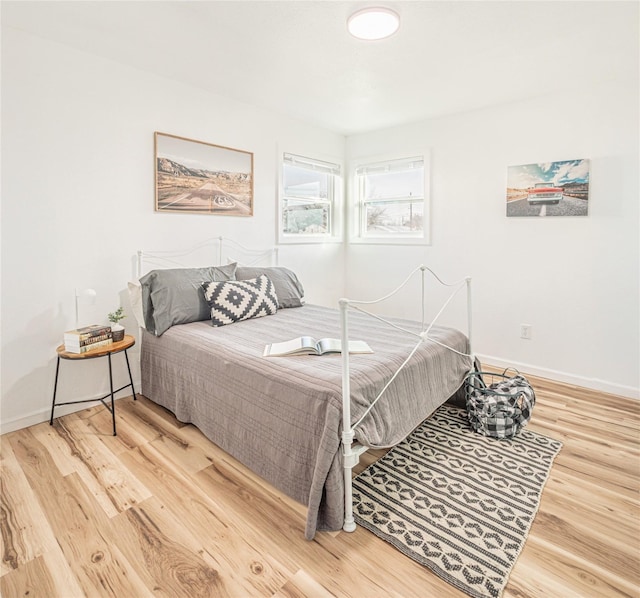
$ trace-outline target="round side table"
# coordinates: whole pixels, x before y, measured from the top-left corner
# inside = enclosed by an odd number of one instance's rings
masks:
[[[116,436],[115,404],[114,395],[118,392],[126,388],[131,387],[134,399],[137,400],[132,378],[130,366],[128,358],[127,350],[135,344],[135,338],[130,335],[125,335],[123,340],[82,353],[72,353],[65,350],[65,346],[61,345],[56,349],[57,355],[57,361],[50,422],[52,426],[54,417],[54,409],[59,406],[101,401],[100,402],[112,413],[113,429],[113,435]],[[56,396],[60,364],[61,359],[73,361],[80,361],[98,358],[106,356],[108,359],[110,392],[102,397],[98,398],[66,402],[62,403],[56,403]],[[113,381],[111,355],[124,352],[130,383],[114,390]],[[111,398],[111,406],[104,400],[109,397]]]

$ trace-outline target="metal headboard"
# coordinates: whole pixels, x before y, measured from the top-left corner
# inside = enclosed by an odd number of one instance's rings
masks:
[[[226,263],[237,262],[244,266],[253,266],[267,263],[267,265],[273,266],[278,265],[278,247],[274,246],[264,249],[256,249],[247,247],[235,240],[220,236],[202,241],[182,250],[137,250],[136,278],[140,278],[150,266],[162,269],[188,267],[188,259],[198,254],[207,256],[209,266],[213,259],[215,265],[222,265]]]

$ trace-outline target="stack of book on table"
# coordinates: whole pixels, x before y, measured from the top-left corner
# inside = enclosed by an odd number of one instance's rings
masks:
[[[64,341],[65,351],[72,353],[83,353],[98,348],[107,346],[112,344],[112,332],[110,326],[100,325],[96,324],[65,332],[64,335]]]

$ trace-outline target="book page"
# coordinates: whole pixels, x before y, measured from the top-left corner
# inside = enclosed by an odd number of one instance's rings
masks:
[[[275,343],[266,346],[264,351],[263,356],[273,356],[288,355],[310,353],[316,353],[316,340],[308,336],[302,336],[292,340]]]
[[[320,354],[335,352],[341,353],[341,339],[325,338],[319,341],[317,346]],[[349,341],[349,353],[374,353],[365,341]]]
[[[341,352],[341,339],[325,338],[318,341],[317,345],[319,354],[334,352]]]
[[[349,341],[349,353],[373,353],[373,351],[367,343],[364,341],[353,340],[355,341]]]

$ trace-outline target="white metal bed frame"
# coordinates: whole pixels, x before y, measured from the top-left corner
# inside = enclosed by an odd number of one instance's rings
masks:
[[[349,339],[348,312],[350,307],[419,338],[417,343],[404,361],[369,406],[365,412],[355,424],[351,424],[351,403],[350,380],[349,351],[342,351],[342,413],[343,429],[341,438],[343,453],[345,508],[343,531],[353,532],[356,528],[353,512],[353,469],[359,462],[360,456],[369,448],[354,441],[355,431],[399,373],[411,359],[421,344],[427,340],[438,343],[443,347],[470,359],[470,370],[474,360],[471,345],[471,326],[472,322],[471,301],[471,278],[469,277],[452,284],[446,283],[441,279],[428,267],[422,265],[417,268],[392,292],[378,299],[369,301],[361,301],[344,298],[339,300],[341,328],[341,342],[343,347],[347,347]],[[367,311],[357,306],[379,304],[389,299],[401,291],[419,271],[421,275],[421,307],[422,311],[421,332],[417,333],[402,328],[386,319]],[[463,353],[429,337],[429,333],[437,320],[449,304],[462,288],[467,288],[467,322],[469,346],[469,353]],[[425,275],[427,271],[442,285],[454,289],[431,322],[425,327]]]
[[[182,251],[174,250],[150,251],[138,250],[136,264],[136,278],[140,278],[144,274],[147,263],[165,268],[173,267],[182,268],[186,267],[184,263],[174,258],[186,258],[202,250],[212,247],[217,248],[217,256],[216,265],[222,265],[225,257],[228,263],[237,262],[244,266],[254,266],[259,264],[264,260],[268,260],[269,265],[277,266],[279,262],[279,247],[275,246],[265,249],[255,249],[249,248],[231,239],[220,236],[207,239]],[[224,244],[228,244],[239,254],[237,259],[233,256],[224,253]]]
[[[354,309],[418,338],[417,343],[393,376],[388,381],[360,418],[355,424],[351,424],[350,362],[348,351],[342,353],[342,416],[343,426],[341,439],[343,459],[345,504],[343,530],[349,532],[355,531],[356,527],[353,511],[353,469],[359,462],[360,456],[370,448],[354,441],[355,431],[399,373],[411,359],[421,344],[426,341],[435,342],[448,349],[470,359],[470,371],[474,360],[471,342],[472,319],[471,300],[471,278],[467,277],[455,283],[446,283],[427,266],[421,265],[411,272],[407,278],[392,292],[375,300],[366,301],[341,298],[339,301],[342,347],[348,346],[349,338],[348,311]],[[223,245],[227,242],[242,255],[242,260],[233,259],[227,255],[227,262],[239,261],[247,266],[255,266],[267,257],[272,265],[279,265],[278,246],[263,250],[250,249],[231,239],[220,236],[199,243],[183,251],[145,251],[141,250],[137,251],[136,277],[140,278],[144,273],[146,262],[165,268],[170,267],[186,267],[184,263],[178,262],[173,258],[187,258],[191,255],[212,245],[217,245],[217,264],[221,265],[225,257]],[[367,311],[360,306],[379,304],[391,298],[401,291],[417,273],[421,273],[421,332],[417,333],[402,328],[386,319]],[[467,308],[467,335],[469,342],[469,353],[463,353],[428,336],[436,321],[462,288],[466,288]],[[439,284],[454,289],[431,322],[425,328],[425,276],[428,271]]]

